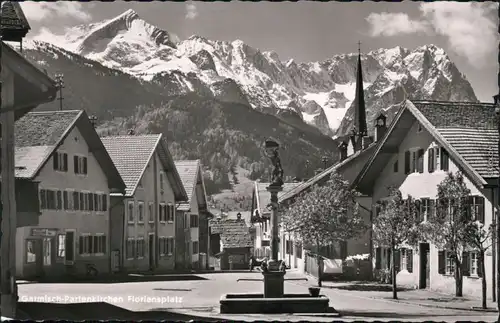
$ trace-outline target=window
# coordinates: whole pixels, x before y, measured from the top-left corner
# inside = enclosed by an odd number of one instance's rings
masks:
[[[172,237],[170,237],[166,239],[167,243],[166,250],[168,255],[172,255],[173,254],[174,246],[174,238]]]
[[[135,222],[134,211],[134,203],[133,201],[129,201],[128,204],[128,221],[129,223],[133,223]]]
[[[137,246],[136,249],[137,254],[137,258],[141,259],[144,258],[145,252],[145,242],[144,238],[138,238],[136,241]]]
[[[79,210],[80,208],[79,197],[79,193],[77,192],[72,192],[73,200],[74,211],[75,210]]]
[[[405,154],[405,174],[409,174],[411,170],[411,153],[410,151],[406,151]]]
[[[36,261],[36,255],[34,245],[35,245],[35,241],[33,240],[26,240],[26,262],[29,263],[35,263]]]
[[[65,256],[65,243],[66,235],[64,234],[59,234],[57,237],[57,257],[62,258],[66,257]]]
[[[198,223],[199,217],[197,214],[191,214],[190,217],[190,226],[191,228],[195,228],[199,227],[199,221]]]
[[[424,150],[422,149],[412,149],[405,152],[405,174],[415,173],[416,172],[423,173],[423,162]]]
[[[153,202],[149,202],[148,207],[148,218],[150,223],[153,223],[154,221],[154,204]]]
[[[161,237],[160,239],[159,237],[159,250],[160,256],[165,256],[174,254],[173,253],[174,243],[174,239],[169,237],[170,238],[165,237]]]
[[[400,249],[400,260],[401,258],[400,270],[406,270],[407,268],[407,250],[405,249]]]
[[[138,222],[140,223],[144,223],[144,202],[138,202]]]
[[[79,156],[74,156],[74,173],[77,174],[82,175],[86,175],[87,173],[87,157]]]
[[[441,157],[440,160],[440,164],[441,170],[445,171],[449,171],[449,155],[447,151],[443,148],[442,147],[440,153]]]
[[[71,190],[65,190],[63,193],[63,204],[64,210],[70,211],[74,210],[73,191]]]
[[[469,203],[471,212],[471,220],[474,221],[480,221],[478,222],[484,223],[485,210],[485,206],[484,197],[478,196],[471,196],[470,199]]]
[[[93,254],[106,254],[106,236],[103,234],[98,234],[100,235],[93,236]]]
[[[136,246],[135,241],[133,238],[129,238],[127,239],[126,250],[126,255],[127,259],[134,259],[136,255],[135,248]]]
[[[163,192],[164,188],[163,179],[164,175],[163,172],[160,172],[160,176],[159,174],[160,178],[159,180],[160,188],[161,192]]]
[[[194,254],[198,254],[199,252],[199,242],[197,241],[193,241],[192,244],[192,251],[193,249],[192,253]]]
[[[185,226],[184,227],[185,229],[190,227],[189,214],[185,213],[184,216],[184,222]]]
[[[301,259],[302,257],[302,244],[299,242],[294,243],[296,244],[296,254],[297,258]]]
[[[432,147],[428,149],[428,172],[431,173],[439,169],[440,165],[440,148],[436,147]]]
[[[168,222],[174,222],[175,209],[173,204],[169,204],[168,206],[167,219]]]
[[[397,173],[398,171],[398,160],[396,160],[393,165],[393,169],[394,173]]]
[[[446,253],[445,251],[445,258],[446,262],[445,273],[447,275],[454,275],[455,265],[454,258],[453,260],[452,253],[447,251]]]
[[[425,198],[421,199],[421,220],[420,222],[429,220],[431,215],[431,200],[428,198]]]
[[[165,223],[167,219],[167,214],[166,216],[167,209],[165,204],[161,203],[160,202],[159,209],[159,221],[163,223]]]
[[[57,171],[66,172],[68,171],[68,157],[67,153],[58,152],[54,152],[53,157],[53,169]]]
[[[108,195],[106,194],[100,194],[102,203],[102,206],[101,211],[103,212],[107,212],[108,208]]]
[[[79,254],[82,255],[90,255],[92,252],[93,247],[92,249],[93,240],[91,236],[89,235],[81,235],[79,239]]]
[[[479,256],[477,252],[470,252],[470,275],[473,276],[478,276],[479,270],[478,266],[479,262],[478,256]]]

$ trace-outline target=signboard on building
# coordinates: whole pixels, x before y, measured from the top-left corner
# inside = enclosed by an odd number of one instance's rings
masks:
[[[31,229],[31,236],[39,236],[52,237],[56,236],[57,232],[58,231],[54,229],[38,228],[33,228],[35,229]]]

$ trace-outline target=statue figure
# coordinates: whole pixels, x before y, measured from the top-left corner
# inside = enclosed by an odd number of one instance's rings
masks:
[[[270,186],[282,186],[283,184],[283,177],[284,173],[279,156],[278,150],[277,149],[273,151],[273,155],[270,158],[271,162],[274,167],[272,173],[272,177]]]

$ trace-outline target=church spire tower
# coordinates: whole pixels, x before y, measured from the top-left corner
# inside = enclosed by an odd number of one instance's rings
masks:
[[[355,117],[354,121],[355,131],[358,138],[361,142],[361,138],[368,135],[367,131],[366,112],[364,93],[361,60],[361,42],[358,42],[358,62],[357,67],[356,88],[354,104],[355,102]]]

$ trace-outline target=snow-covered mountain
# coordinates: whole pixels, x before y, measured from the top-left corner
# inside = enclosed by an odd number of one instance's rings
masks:
[[[224,102],[234,102],[246,104],[264,112],[277,113],[283,110],[293,111],[303,120],[316,126],[324,133],[330,135],[344,135],[351,128],[353,111],[349,109],[354,99],[357,54],[338,55],[321,62],[298,63],[293,60],[283,62],[275,52],[258,50],[239,40],[231,42],[209,40],[195,35],[181,42],[168,32],[160,29],[143,20],[131,9],[114,18],[95,24],[77,26],[67,30],[66,35],[45,40],[69,51],[148,81],[153,81],[166,87],[172,95],[194,91],[214,97]],[[402,101],[404,97],[426,99],[477,101],[472,87],[441,48],[430,44],[411,50],[399,47],[376,50],[362,55],[366,104],[368,109],[368,122],[372,122],[374,115],[381,109]]]

